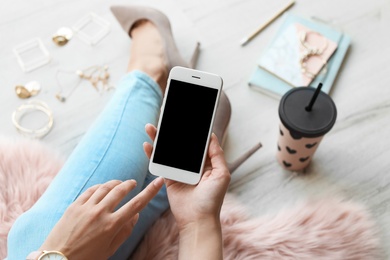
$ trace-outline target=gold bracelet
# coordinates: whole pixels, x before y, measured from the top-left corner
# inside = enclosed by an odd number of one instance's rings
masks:
[[[39,101],[30,101],[20,106],[13,112],[12,117],[12,121],[17,130],[22,134],[29,137],[34,138],[41,138],[48,134],[52,128],[54,121],[52,112],[46,103]],[[39,129],[29,129],[25,127],[21,126],[20,122],[21,118],[27,115],[27,114],[36,111],[40,111],[44,113],[48,117],[48,121],[46,125]]]
[[[321,56],[313,55],[303,55],[300,59],[301,72],[307,76],[308,78],[313,79],[318,75],[318,73],[314,73],[307,70],[307,60],[312,56],[317,56],[317,58],[319,58],[323,64],[323,65],[319,73],[321,72],[322,73],[327,74],[328,64]]]
[[[309,55],[320,55],[327,49],[328,45],[328,41],[323,35],[319,33],[314,31],[310,31],[306,32],[307,31],[302,31],[300,35],[300,42],[302,46],[306,49]],[[323,41],[323,46],[319,47],[315,46],[316,47],[311,46],[307,41],[307,35],[309,34],[315,34],[323,38],[324,42]]]
[[[307,76],[308,78],[312,79],[316,77],[318,73],[314,73],[308,70],[307,69],[307,62],[310,58],[315,56],[316,57],[320,59],[323,64],[322,68],[321,68],[320,72],[326,73],[327,71],[328,66],[327,61],[322,58],[321,56],[327,48],[328,46],[328,41],[324,36],[317,32],[313,31],[302,31],[300,37],[300,42],[302,46],[303,46],[305,50],[301,56],[299,61],[301,68],[301,72]],[[311,33],[314,34],[321,36],[324,40],[323,46],[319,48],[317,47],[310,46],[306,40],[307,40],[307,35]]]

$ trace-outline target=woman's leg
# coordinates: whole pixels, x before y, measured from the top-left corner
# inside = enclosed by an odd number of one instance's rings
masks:
[[[148,54],[148,60],[141,56],[136,56],[141,52],[135,47],[146,48],[138,43],[152,37],[148,34],[138,37],[134,34],[131,54],[137,53],[130,63],[129,70],[134,71],[124,77],[117,88],[112,98],[93,126],[83,138],[65,164],[46,191],[33,207],[17,219],[10,232],[8,239],[8,260],[19,259],[24,259],[30,252],[38,249],[66,209],[77,197],[89,187],[99,183],[103,183],[113,179],[125,180],[130,179],[136,179],[138,183],[137,189],[132,191],[125,199],[127,201],[140,191],[152,177],[147,170],[148,160],[143,151],[143,142],[150,141],[144,129],[147,122],[156,124],[161,104],[164,85],[160,86],[155,82],[164,82],[165,70],[160,66],[164,62],[156,62],[160,67],[151,67],[149,62],[153,59],[153,55]],[[164,187],[156,197],[140,215],[140,219],[135,228],[132,235],[118,251],[113,258],[120,259],[126,259],[140,240],[148,228],[168,206],[165,189]],[[141,34],[147,32],[140,25],[138,30]],[[148,74],[143,73],[134,69],[140,69]],[[142,50],[145,55],[148,51]],[[159,41],[153,41],[156,45]],[[162,55],[157,58],[162,59]]]

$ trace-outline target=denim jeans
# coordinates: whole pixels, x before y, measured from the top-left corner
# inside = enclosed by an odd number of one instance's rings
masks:
[[[88,188],[96,184],[101,184],[114,179],[120,180],[135,179],[139,185],[121,202],[121,206],[131,199],[152,181],[155,177],[148,172],[148,160],[143,150],[143,141],[152,142],[145,132],[145,124],[150,123],[156,125],[162,101],[162,93],[158,85],[147,75],[139,71],[135,71],[128,74],[121,80],[110,101],[94,124],[82,139],[68,159],[65,164],[44,193],[34,206],[19,217],[14,224],[8,236],[8,260],[18,260],[25,259],[30,252],[38,249],[42,244],[54,226],[71,203]],[[165,186],[140,214],[140,217],[131,235],[111,259],[127,259],[136,247],[148,229],[169,206]]]

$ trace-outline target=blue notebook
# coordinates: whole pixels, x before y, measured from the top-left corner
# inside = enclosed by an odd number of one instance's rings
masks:
[[[349,47],[351,40],[349,36],[340,31],[320,22],[287,12],[284,15],[284,21],[276,34],[259,58],[255,68],[249,78],[248,85],[254,89],[262,92],[278,99],[295,86],[295,85],[277,76],[269,70],[265,69],[262,65],[265,56],[269,50],[279,44],[280,35],[293,24],[297,23],[301,24],[311,30],[319,33],[337,44],[337,48],[327,62],[327,68],[325,73],[320,73],[311,81],[310,86],[315,87],[321,82],[323,84],[322,91],[329,94],[335,79]]]

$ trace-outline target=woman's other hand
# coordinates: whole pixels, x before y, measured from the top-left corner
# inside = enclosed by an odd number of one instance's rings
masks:
[[[124,181],[113,180],[103,184],[91,187],[78,197],[68,208],[60,220],[55,226],[42,246],[39,250],[56,250],[62,252],[69,259],[108,259],[130,235],[139,217],[139,213],[158,192],[164,183],[163,178],[157,178],[135,197],[120,208],[115,210],[118,205],[127,194],[136,187],[136,181],[132,180]]]

